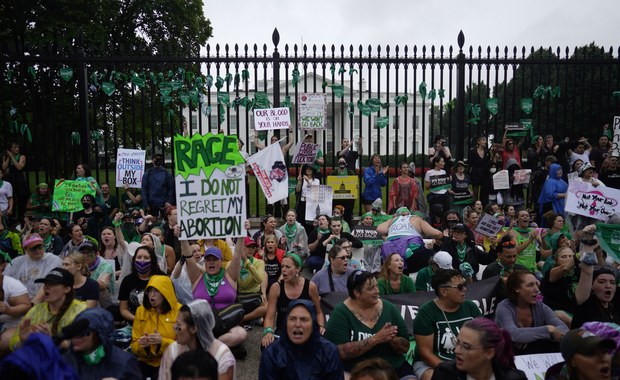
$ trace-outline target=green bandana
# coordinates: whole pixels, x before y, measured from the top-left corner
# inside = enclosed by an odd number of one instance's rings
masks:
[[[248,271],[246,266],[245,263],[242,263],[240,271],[240,277],[243,281],[249,275],[249,271]],[[253,257],[249,257],[248,259],[250,263],[248,266],[252,265],[254,260],[254,258]]]
[[[466,253],[467,249],[467,245],[465,244],[461,244],[463,245],[457,245],[457,252],[459,259],[460,262],[464,262],[465,260]]]
[[[525,234],[530,233],[530,229],[529,227],[524,229],[517,227],[513,227],[514,230],[522,234]]]
[[[203,279],[204,283],[209,295],[212,297],[216,295],[223,278],[225,272],[223,268],[221,268],[217,275],[211,276],[207,273],[204,274]]]
[[[322,229],[318,227],[317,228],[317,233],[320,234],[324,235],[326,234],[330,234],[331,232],[332,231],[328,228],[324,229]]]
[[[288,223],[285,223],[285,235],[287,239],[287,241],[290,245],[292,243],[295,237],[297,229],[297,223],[295,223],[291,226],[290,227]]]
[[[101,361],[105,356],[105,351],[103,345],[99,345],[94,351],[89,354],[83,354],[82,356],[85,361],[88,365],[94,365],[100,363]]]

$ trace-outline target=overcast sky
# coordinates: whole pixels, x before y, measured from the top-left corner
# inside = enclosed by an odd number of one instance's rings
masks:
[[[459,31],[463,29],[466,39],[466,46],[498,46],[571,47],[580,46],[594,42],[607,48],[620,46],[620,1],[616,0],[501,0],[497,1],[479,0],[308,0],[204,0],[204,15],[211,20],[214,35],[208,42],[212,44],[267,44],[271,53],[271,37],[274,27],[278,28],[281,38],[281,46],[285,43],[328,44],[363,46],[390,45],[432,45],[457,46],[456,39]]]

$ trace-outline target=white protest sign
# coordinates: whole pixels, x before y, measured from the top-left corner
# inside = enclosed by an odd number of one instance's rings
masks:
[[[515,170],[514,175],[514,179],[513,183],[514,185],[525,184],[529,184],[531,176],[531,169],[518,169],[520,170]]]
[[[305,143],[301,140],[297,145],[296,149],[296,153],[292,161],[293,164],[311,164],[315,161],[319,148],[319,144],[309,143]]]
[[[280,108],[262,109],[254,109],[254,125],[256,131],[261,131],[279,129],[288,129],[291,127],[290,118],[290,111],[288,107],[278,107]]]
[[[297,115],[299,128],[308,130],[309,129],[316,130],[325,129],[327,125],[327,98],[325,93],[300,93],[298,96],[298,106]]]
[[[488,237],[495,237],[501,230],[503,226],[504,228],[504,223],[498,218],[488,214],[484,213],[483,212],[483,216],[479,220],[475,227],[474,231]]]
[[[175,170],[175,183],[178,219],[181,235],[179,239],[183,240],[209,238],[243,237],[247,233],[244,227],[246,216],[246,199],[245,162],[238,149],[237,136],[209,133],[205,135],[195,134],[190,137],[177,134],[174,138]]]
[[[515,356],[514,360],[517,369],[522,370],[526,375],[528,380],[541,380],[545,378],[545,374],[549,367],[564,360],[561,353],[548,353],[544,354],[524,355]]]
[[[607,220],[611,215],[620,214],[620,190],[615,189],[603,186],[594,187],[590,183],[573,180],[569,182],[568,194],[565,209],[568,212],[593,218],[600,220]]]
[[[493,175],[493,186],[494,190],[503,190],[508,189],[510,188],[509,175],[508,171],[506,170],[502,170]]]
[[[331,186],[323,185],[312,185],[309,190],[306,197],[306,220],[314,220],[319,215],[324,214],[331,215],[332,211],[333,190]]]
[[[247,161],[264,193],[268,204],[272,204],[286,198],[288,194],[288,172],[284,162],[285,162],[283,154],[280,148],[279,144],[272,144],[249,157]]]
[[[614,116],[613,127],[612,146],[610,151],[610,155],[613,156],[620,156],[620,116]]]
[[[569,172],[567,175],[568,180],[569,182],[574,179],[578,177],[578,172],[576,171],[572,172]]]
[[[145,168],[145,151],[143,150],[118,148],[117,152],[116,167],[116,187],[123,187],[126,183],[131,188],[141,188],[142,179]]]

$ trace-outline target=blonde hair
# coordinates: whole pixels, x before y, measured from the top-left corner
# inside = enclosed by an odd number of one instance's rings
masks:
[[[86,263],[85,255],[80,252],[71,252],[65,257],[69,259],[74,263],[80,265],[81,267],[80,273],[87,278],[90,277],[90,272],[88,266]]]

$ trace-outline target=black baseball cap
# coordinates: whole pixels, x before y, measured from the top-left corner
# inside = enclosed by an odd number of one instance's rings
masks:
[[[34,282],[37,283],[48,283],[61,284],[67,286],[73,286],[74,282],[73,276],[70,272],[62,268],[58,267],[53,269],[43,278],[36,279]]]

